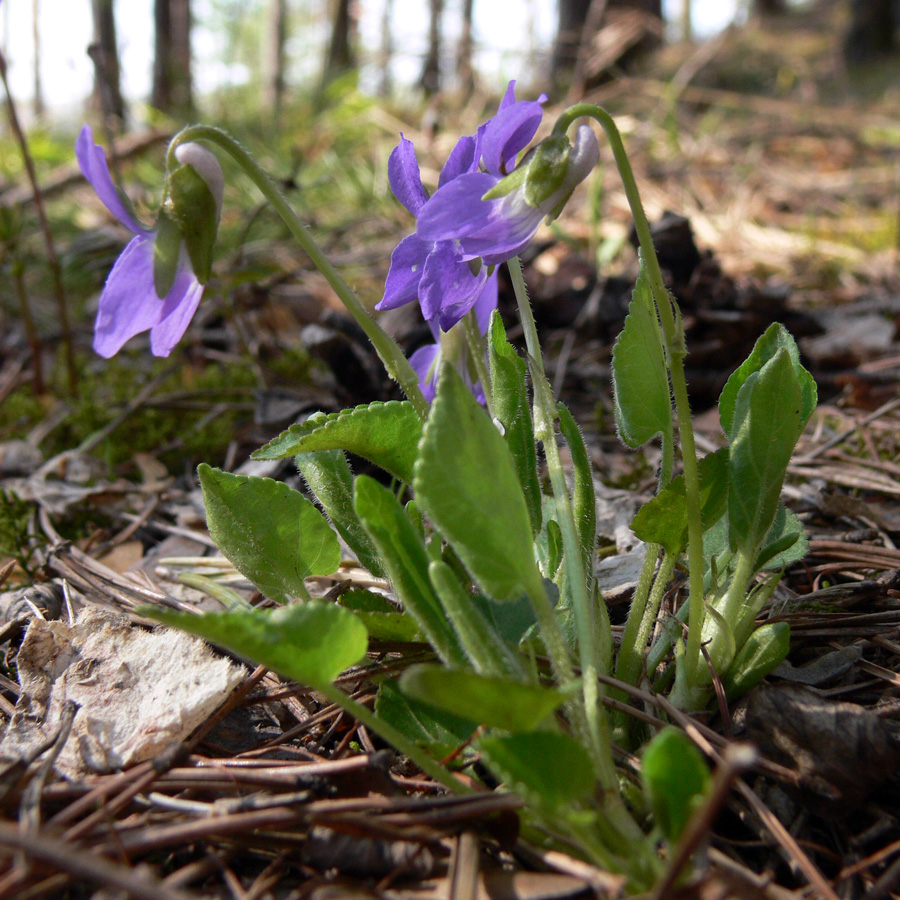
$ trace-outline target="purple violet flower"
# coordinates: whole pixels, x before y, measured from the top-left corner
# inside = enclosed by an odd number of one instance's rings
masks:
[[[82,172],[110,213],[134,234],[109,274],[101,295],[95,324],[94,351],[106,358],[114,356],[131,337],[149,329],[152,354],[167,357],[187,329],[200,301],[204,288],[193,270],[183,240],[180,248],[174,282],[165,297],[158,297],[154,277],[154,254],[157,231],[141,225],[118,191],[110,175],[104,149],[94,143],[90,127],[85,124],[76,141],[76,155]],[[180,164],[191,166],[203,180],[215,200],[218,214],[221,210],[225,180],[214,154],[197,144],[187,143],[176,147],[175,154]]]
[[[564,176],[559,186],[536,206],[527,203],[524,179],[504,195],[488,200],[481,199],[503,181],[503,167],[491,167],[491,162],[501,158],[491,144],[492,136],[486,131],[483,152],[489,171],[464,173],[439,189],[417,212],[417,238],[423,242],[453,242],[459,258],[463,260],[481,259],[483,265],[495,265],[519,254],[529,244],[545,216],[555,216],[579,183],[586,178],[599,159],[599,147],[592,129],[584,124],[578,130],[568,158]]]
[[[442,331],[449,331],[473,306],[486,303],[484,296],[493,297],[496,306],[496,275],[483,265],[469,263],[475,257],[465,252],[459,241],[448,236],[425,237],[419,230],[403,239],[393,252],[383,298],[375,308],[379,310],[392,309],[418,299],[425,319],[431,324],[436,322]],[[492,175],[488,190],[502,177],[534,135],[541,121],[543,96],[537,101],[514,101],[514,82],[510,82],[496,116],[478,128],[476,135],[461,138],[450,155],[440,175],[436,197],[463,180],[481,176],[477,169],[482,162]],[[389,181],[395,196],[416,217],[431,204],[423,187],[413,144],[401,135],[401,141],[391,154],[388,167]]]

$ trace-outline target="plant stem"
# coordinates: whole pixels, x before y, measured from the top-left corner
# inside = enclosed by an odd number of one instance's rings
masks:
[[[610,749],[608,723],[599,701],[599,684],[598,680],[600,655],[594,614],[584,566],[584,557],[574,520],[574,515],[557,444],[554,423],[557,408],[545,373],[538,334],[528,297],[520,260],[515,256],[508,264],[526,344],[533,381],[535,436],[543,445],[556,506],[577,628],[579,657],[583,680],[583,702],[587,731],[585,744],[591,753],[600,783],[607,790],[617,789],[617,779]]]
[[[490,375],[486,359],[486,342],[478,323],[476,311],[472,309],[463,317],[462,322],[470,356],[485,396],[485,407],[493,420],[494,416]]]
[[[180,144],[201,140],[216,145],[227,153],[253,182],[282,219],[295,238],[344,304],[348,311],[362,328],[374,347],[389,374],[399,385],[422,419],[426,418],[429,407],[419,386],[418,377],[396,342],[375,320],[311,236],[305,224],[294,211],[276,185],[242,146],[225,132],[209,126],[195,125],[183,129],[170,143],[167,153],[167,167],[173,170],[178,164],[173,152]]]
[[[580,103],[569,108],[559,118],[553,128],[553,133],[565,133],[571,123],[581,117],[591,117],[599,123],[607,135],[631,210],[636,232],[643,256],[660,323],[668,365],[681,445],[688,518],[689,623],[686,663],[688,672],[693,679],[701,666],[700,644],[704,612],[701,509],[698,465],[684,368],[685,344],[681,318],[673,299],[666,288],[653,243],[650,227],[642,205],[635,178],[619,132],[610,114],[596,104]]]

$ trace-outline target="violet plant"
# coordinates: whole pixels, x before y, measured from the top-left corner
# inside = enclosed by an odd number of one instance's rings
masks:
[[[407,359],[326,258],[274,183],[235,140],[216,128],[191,125],[176,136],[168,149],[165,197],[156,229],[143,229],[112,186],[101,150],[84,131],[77,147],[82,169],[110,211],[136,235],[113,270],[100,301],[97,351],[110,356],[132,335],[150,327],[153,352],[168,352],[183,332],[207,279],[222,197],[221,169],[203,143],[224,152],[258,186],[363,329],[407,399],[314,416],[294,425],[254,454],[259,459],[293,458],[319,506],[281,482],[199,467],[210,533],[229,560],[279,608],[192,615],[152,610],[155,619],[193,632],[308,685],[345,710],[453,792],[470,789],[455,774],[478,759],[526,803],[526,833],[624,875],[630,890],[645,891],[664,876],[658,841],[678,842],[692,811],[706,802],[710,774],[685,735],[664,731],[643,748],[643,796],[623,789],[613,743],[637,750],[647,737],[627,715],[606,711],[613,674],[625,685],[651,684],[684,710],[707,707],[719,682],[729,698],[747,691],[787,654],[787,626],[755,624],[785,565],[806,551],[802,527],[778,499],[791,453],[816,403],[815,385],[783,327],[770,327],[721,393],[720,415],[727,446],[700,459],[696,456],[683,363],[687,351],[678,305],[665,287],[634,178],[614,120],[598,106],[581,103],[563,112],[547,138],[523,154],[540,126],[543,101],[516,101],[511,83],[495,116],[456,144],[430,197],[422,183],[413,144],[402,136],[388,163],[390,185],[417,225],[395,248],[379,310],[417,301],[436,341]],[[613,358],[616,417],[621,438],[631,448],[659,439],[662,449],[658,494],[635,516],[634,531],[647,544],[645,562],[621,641],[616,645],[594,574],[596,531],[593,477],[585,444],[571,413],[551,393],[519,258],[543,219],[555,217],[600,158],[597,137],[581,119],[595,120],[608,138],[630,204],[640,245],[640,277]],[[369,641],[425,639],[436,660],[411,666],[396,680],[382,680],[373,711],[334,685],[341,672],[364,663]],[[304,579],[335,573],[342,559],[339,536],[364,567],[388,580],[401,606],[369,590],[349,590],[334,602],[311,598]],[[507,339],[497,307],[497,265],[508,265],[526,349],[524,360]],[[688,597],[673,620],[658,623],[660,601],[680,560],[688,567]],[[349,469],[347,451],[367,458],[394,478],[395,490]],[[574,470],[568,477],[560,456],[560,439],[568,442]],[[545,461],[549,494],[538,475],[540,453]],[[460,746],[452,764],[438,761]]]

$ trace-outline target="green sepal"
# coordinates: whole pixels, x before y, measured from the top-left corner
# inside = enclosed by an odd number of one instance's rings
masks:
[[[191,165],[181,165],[168,174],[164,208],[178,224],[195,275],[202,285],[210,279],[213,254],[218,228],[219,211],[215,198],[203,177]]]
[[[537,208],[542,206],[548,199],[562,187],[566,177],[572,148],[567,136],[560,132],[549,136],[536,147],[527,164],[524,194],[525,201],[529,206]]]
[[[174,285],[178,272],[182,242],[182,234],[178,224],[167,212],[165,206],[160,211],[156,227],[153,256],[154,287],[157,295],[161,300],[167,297]]]

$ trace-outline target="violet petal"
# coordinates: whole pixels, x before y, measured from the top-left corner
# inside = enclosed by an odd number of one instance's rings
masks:
[[[189,266],[180,266],[172,289],[162,303],[159,321],[150,330],[151,351],[156,357],[167,357],[184,334],[196,311],[202,297],[204,287],[197,279]]]
[[[400,143],[394,149],[389,157],[388,168],[389,183],[394,194],[410,213],[416,216],[427,199],[427,195],[421,181],[420,171],[413,143],[401,135]]]
[[[436,382],[437,366],[434,359],[439,355],[440,347],[439,343],[432,343],[424,346],[415,351],[410,357],[409,362],[419,378],[420,387],[427,402],[432,402],[436,393]]]
[[[148,231],[136,221],[123,202],[111,177],[103,148],[94,143],[90,126],[84,125],[76,140],[75,148],[77,159],[83,175],[93,187],[99,198],[113,216],[135,234]]]
[[[420,210],[416,232],[420,238],[427,241],[438,241],[455,239],[481,229],[489,224],[494,207],[498,201],[482,202],[481,197],[497,183],[497,178],[486,173],[468,173],[460,176],[441,187]]]
[[[436,243],[426,262],[419,290],[419,297],[423,314],[428,322],[438,318],[442,330],[448,330],[474,305],[486,279],[486,270],[482,269],[477,276],[473,275],[468,263],[461,259],[458,248],[450,240]]]
[[[386,310],[395,308],[417,299],[419,292],[419,285],[427,257],[432,248],[432,244],[421,240],[415,233],[403,239],[392,252],[391,263],[386,280],[384,298],[375,306],[375,310]]]
[[[94,349],[101,357],[108,358],[113,357],[131,337],[149,329],[157,323],[163,308],[163,302],[156,294],[153,276],[153,257],[154,237],[153,233],[140,233],[126,246],[109,275],[101,296],[95,324]]]

